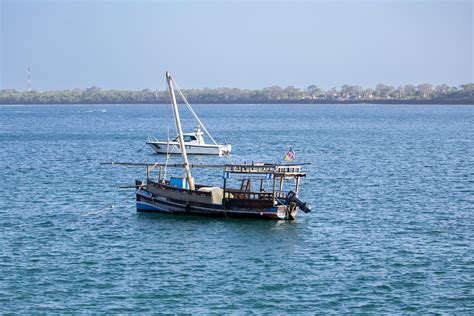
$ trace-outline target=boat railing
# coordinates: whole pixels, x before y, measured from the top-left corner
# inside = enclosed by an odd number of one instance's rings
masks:
[[[292,174],[301,173],[301,166],[276,166],[275,168],[275,172],[277,173]]]
[[[158,139],[156,137],[152,136],[148,136],[148,138],[147,142],[150,143],[154,143],[158,142]]]
[[[252,200],[273,200],[273,196],[274,196],[272,192],[252,192],[248,191],[232,190],[226,190],[225,195],[224,197],[228,199]]]
[[[260,165],[225,165],[225,171],[228,172],[249,173],[273,173],[274,169],[274,166]]]
[[[275,193],[275,197],[279,199],[285,199],[287,196],[287,192],[283,191],[276,191]]]
[[[301,170],[301,165],[277,165],[263,164],[241,165],[232,165],[226,164],[223,171],[230,173],[249,174],[270,174],[274,175],[278,177],[291,177],[306,176]]]

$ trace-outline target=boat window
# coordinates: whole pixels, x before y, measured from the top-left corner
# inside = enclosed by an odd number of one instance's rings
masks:
[[[193,140],[195,140],[197,139],[193,136],[188,135],[184,135],[184,140],[185,142],[189,142]]]

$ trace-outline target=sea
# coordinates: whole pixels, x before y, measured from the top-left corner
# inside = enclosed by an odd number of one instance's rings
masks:
[[[181,162],[181,156],[156,155],[145,143],[149,135],[164,140],[176,137],[171,107],[167,105],[62,105],[0,106],[0,314],[281,314],[474,314],[474,106],[434,105],[229,105],[194,105],[195,111],[218,142],[232,144],[232,155],[224,157],[190,156],[190,162],[215,164],[253,162],[280,163],[290,148],[297,154],[293,163],[312,163],[302,166],[307,175],[301,182],[300,198],[312,205],[312,213],[299,213],[295,221],[217,219],[136,213],[133,184],[135,180],[146,178],[146,168],[101,164],[105,162]],[[192,171],[197,183],[218,185],[222,183],[222,171],[197,169]],[[196,124],[191,114],[180,107],[184,131],[192,131]],[[167,175],[182,176],[182,169],[167,168]]]

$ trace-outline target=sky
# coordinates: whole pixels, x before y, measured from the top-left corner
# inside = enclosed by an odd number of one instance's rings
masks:
[[[171,71],[181,88],[228,87],[258,89],[274,85],[304,87],[314,84],[326,89],[346,84],[373,87],[379,83],[394,85],[424,83],[458,85],[474,81],[473,50],[473,1],[402,0],[359,1],[355,0],[275,1],[268,0],[252,1],[184,1],[159,0],[153,1],[92,1],[0,0],[0,89],[27,90],[27,68],[31,67],[32,88],[39,90],[60,90],[96,86],[106,89],[165,89],[164,71]]]

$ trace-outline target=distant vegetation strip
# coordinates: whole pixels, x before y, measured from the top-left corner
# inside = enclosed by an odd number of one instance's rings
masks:
[[[259,103],[349,103],[393,103],[399,104],[403,103],[416,104],[474,104],[474,83],[467,83],[454,88],[445,84],[434,87],[430,84],[410,85],[402,85],[396,88],[385,84],[378,84],[375,89],[369,88],[365,89],[359,86],[344,85],[339,89],[335,88],[324,90],[315,85],[302,89],[291,86],[285,88],[274,86],[257,90],[232,88],[198,89],[188,89],[182,90],[190,103],[199,104],[229,104],[236,103],[240,104]],[[108,90],[95,87],[80,89],[56,91],[19,91],[11,89],[0,90],[0,104],[144,104],[169,103],[168,91],[156,91],[145,89],[140,91]]]

